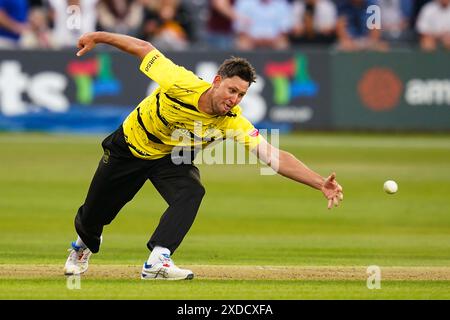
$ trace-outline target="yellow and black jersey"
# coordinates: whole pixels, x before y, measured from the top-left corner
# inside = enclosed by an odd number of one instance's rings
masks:
[[[204,147],[217,139],[232,138],[251,149],[259,144],[261,138],[253,125],[243,116],[240,106],[236,106],[223,116],[217,116],[206,114],[198,109],[198,102],[201,95],[209,89],[212,85],[184,68],[175,64],[155,48],[145,56],[140,66],[140,70],[150,78],[159,84],[158,88],[149,96],[142,101],[137,107],[125,120],[123,124],[125,139],[133,155],[139,158],[152,160],[160,158],[170,153],[175,146]]]

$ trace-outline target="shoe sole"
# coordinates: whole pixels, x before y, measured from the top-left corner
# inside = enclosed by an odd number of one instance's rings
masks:
[[[66,273],[65,271],[64,275],[67,276],[80,276],[84,274],[86,272],[78,273]]]
[[[192,280],[194,278],[194,274],[190,274],[183,278],[164,278],[160,277],[156,278],[146,277],[142,276],[142,273],[141,275],[141,279],[144,280],[167,280],[171,281],[182,280]]]
[[[87,270],[87,269],[79,273],[69,272],[64,271],[64,275],[67,276],[80,275],[84,274]]]

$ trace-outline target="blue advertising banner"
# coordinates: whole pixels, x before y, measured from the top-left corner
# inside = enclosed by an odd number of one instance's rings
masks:
[[[326,51],[293,51],[230,52],[216,51],[169,52],[165,54],[175,62],[189,69],[207,81],[212,81],[220,64],[232,55],[244,56],[253,64],[257,72],[257,82],[252,85],[241,104],[245,116],[261,129],[278,129],[285,131],[306,129],[419,130],[450,130],[450,86],[448,54],[442,53],[431,54],[411,51],[383,53],[366,52],[354,53],[334,53]],[[131,110],[158,85],[139,71],[139,59],[121,52],[101,47],[81,58],[75,57],[75,51],[0,51],[0,130],[105,133],[112,131],[119,126]]]
[[[139,71],[139,62],[136,58],[114,50],[109,51],[98,49],[79,59],[73,51],[0,51],[0,130],[19,130],[100,133],[109,132],[115,129],[145,96],[158,86]],[[246,116],[259,128],[277,128],[283,131],[301,128],[327,128],[330,124],[330,98],[329,63],[328,52],[298,52],[294,51],[280,52],[263,52],[238,54],[249,60],[257,70],[258,79],[250,88],[241,105]],[[175,62],[191,70],[207,81],[212,81],[220,64],[227,58],[237,54],[233,52],[206,52],[170,52],[165,54]]]
[[[85,59],[77,59],[72,52],[22,51],[18,52],[2,51],[0,57],[0,129],[5,130],[71,131],[78,132],[100,132],[109,131],[119,125],[143,95],[146,89],[145,77],[142,75],[140,88],[136,88],[137,84],[127,81],[127,73],[134,69],[134,79],[139,78],[137,72],[136,61],[116,52],[101,52],[91,55]],[[142,92],[141,97],[126,95],[127,90],[134,92]]]

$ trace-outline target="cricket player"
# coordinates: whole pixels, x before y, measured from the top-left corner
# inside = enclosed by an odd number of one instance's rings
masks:
[[[177,267],[171,258],[192,225],[205,192],[198,169],[190,160],[195,156],[193,151],[199,146],[204,147],[219,139],[230,138],[243,144],[261,160],[281,175],[321,191],[328,201],[328,207],[337,206],[343,198],[343,189],[336,181],[334,172],[327,179],[310,169],[294,156],[269,144],[243,115],[239,104],[256,78],[255,70],[246,59],[233,57],[224,61],[211,83],[203,80],[190,71],[168,59],[150,43],[133,37],[105,32],[94,32],[81,35],[78,44],[78,56],[84,55],[99,43],[108,44],[139,58],[141,71],[160,86],[131,112],[120,127],[102,142],[104,152],[90,186],[84,203],[79,209],[75,218],[75,228],[79,238],[73,242],[64,270],[65,275],[77,275],[86,272],[91,254],[99,251],[104,226],[110,224],[124,205],[131,200],[148,179],[169,205],[147,244],[150,254],[142,269],[141,279],[193,279],[193,271]],[[173,152],[181,140],[184,147],[181,152]]]

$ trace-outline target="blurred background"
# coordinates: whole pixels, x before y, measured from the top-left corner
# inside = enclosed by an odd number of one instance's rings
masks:
[[[253,85],[243,104],[246,116],[260,128],[277,128],[284,132],[300,129],[341,130],[450,130],[450,81],[448,72],[450,65],[450,0],[157,0],[0,0],[0,130],[37,130],[67,132],[104,133],[115,129],[124,118],[156,85],[138,73],[138,62],[133,58],[104,45],[81,59],[75,56],[77,39],[85,32],[101,30],[126,34],[150,41],[178,64],[185,66],[207,80],[212,80],[218,65],[232,54],[246,57],[256,66],[259,81]]]

